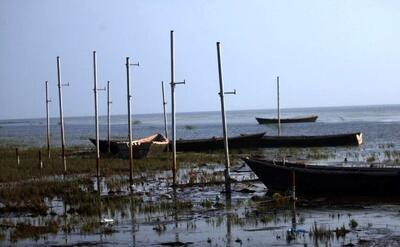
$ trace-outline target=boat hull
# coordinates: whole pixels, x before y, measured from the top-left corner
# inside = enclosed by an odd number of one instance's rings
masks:
[[[243,159],[264,184],[271,190],[286,191],[291,188],[292,171],[295,173],[296,189],[296,194],[341,195],[371,195],[375,196],[390,195],[400,195],[400,168],[372,168],[364,167],[360,168],[350,167],[337,167],[305,165],[277,162],[267,160],[247,159]]]
[[[143,143],[145,144],[137,145],[133,145],[132,148],[133,154],[133,158],[138,159],[149,158],[166,151],[167,147],[168,147],[168,143]],[[119,152],[118,153],[119,157],[120,156],[123,158],[128,158],[129,156],[129,142],[118,142],[114,144],[118,147]]]
[[[144,138],[132,141],[133,158],[140,159],[153,156],[160,153],[164,152],[168,149],[169,142],[167,138],[160,134],[156,134]],[[120,157],[125,158],[129,157],[129,141],[123,140],[111,140],[110,143],[110,150],[112,154]],[[108,140],[99,140],[99,148],[100,152],[104,153],[108,153]],[[96,139],[88,139],[96,146]]]
[[[348,134],[327,135],[313,136],[264,136],[261,140],[260,147],[301,147],[313,147],[336,146],[357,146],[363,144],[363,137],[362,133],[350,133]]]
[[[281,118],[280,121],[280,123],[297,123],[312,122],[316,122],[318,116],[307,116],[305,117],[286,118]],[[260,124],[276,124],[278,123],[278,119],[276,118],[260,118],[256,117],[257,122]]]
[[[102,153],[108,153],[108,141],[106,140],[99,140],[99,151]],[[110,143],[110,152],[113,154],[117,154],[119,151],[118,147],[114,144],[118,141],[114,140],[111,140]],[[94,145],[96,145],[96,140],[91,138],[89,138],[90,142]]]
[[[182,140],[176,140],[176,147],[177,151],[194,151],[192,152],[201,151],[208,151],[219,150],[224,149],[224,139],[220,137],[216,138],[204,139]],[[233,137],[228,138],[229,149],[256,148],[260,146],[260,142],[265,133],[258,133],[256,134],[244,135]],[[171,148],[172,150],[172,145]]]

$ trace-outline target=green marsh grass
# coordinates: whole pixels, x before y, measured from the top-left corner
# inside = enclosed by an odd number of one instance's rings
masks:
[[[7,148],[2,146],[0,149],[0,183],[18,181],[29,179],[39,178],[47,176],[60,176],[64,174],[62,160],[60,156],[60,149],[56,149],[52,150],[52,158],[48,160],[45,149],[37,148],[30,148],[20,149],[20,165],[17,165],[15,152],[15,148]],[[96,171],[95,153],[93,149],[89,149],[86,147],[72,147],[67,149],[67,167],[66,176],[80,174],[84,174],[94,176]],[[134,172],[160,171],[170,169],[171,165],[171,153],[161,153],[158,156],[139,160],[134,160],[133,164]],[[177,153],[178,165],[191,164],[202,164],[223,163],[224,159],[223,151],[212,153]],[[113,175],[120,174],[125,175],[129,174],[129,169],[128,160],[114,157],[106,154],[101,156],[100,165],[101,175],[107,177]],[[244,154],[232,152],[231,157],[232,163]],[[41,151],[43,160],[43,169],[39,168],[38,152]]]

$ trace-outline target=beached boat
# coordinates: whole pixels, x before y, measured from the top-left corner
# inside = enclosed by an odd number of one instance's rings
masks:
[[[168,146],[169,140],[160,134],[155,134],[150,136],[132,141],[133,157],[138,159],[152,156],[159,153],[166,151]],[[123,140],[114,140],[110,142],[111,153],[123,157],[129,157],[129,141]],[[99,148],[101,152],[106,153],[108,150],[108,140],[99,140]],[[95,139],[88,139],[95,145],[96,141]]]
[[[400,195],[400,167],[381,167],[360,163],[351,166],[342,163],[333,165],[309,165],[305,163],[298,162],[278,161],[259,159],[253,159],[245,158],[243,159],[263,183],[271,190],[286,191],[291,188],[292,176],[293,171],[295,175],[296,189],[297,194],[312,194],[335,195]]]
[[[358,133],[339,134],[327,135],[305,136],[263,136],[260,143],[260,147],[312,147],[335,146],[357,146],[363,144],[363,134],[358,132]]]
[[[102,153],[108,153],[108,140],[99,140],[99,151]],[[110,143],[110,152],[114,154],[118,153],[118,149],[117,151],[115,144],[114,146],[113,144],[118,141],[116,140],[111,140]],[[90,138],[89,137],[90,142],[94,145],[96,145],[96,139]],[[121,139],[120,141],[122,141]]]
[[[206,139],[199,139],[183,140],[181,139],[176,141],[176,147],[177,151],[209,151],[223,149],[224,147],[224,141],[223,137],[214,137]],[[261,138],[265,135],[264,131],[263,133],[249,134],[245,134],[238,136],[233,137],[229,137],[228,140],[229,148],[232,149],[250,148],[254,148],[259,147]]]
[[[282,118],[280,119],[280,123],[298,123],[311,122],[315,122],[319,116],[313,115],[309,116],[305,116],[289,118]],[[256,117],[257,122],[260,124],[277,124],[278,122],[278,118],[262,118]]]

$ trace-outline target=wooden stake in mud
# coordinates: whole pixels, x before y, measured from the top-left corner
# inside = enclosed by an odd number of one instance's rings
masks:
[[[294,200],[296,200],[296,184],[295,171],[291,171],[292,181],[292,200],[296,201]]]
[[[61,137],[62,157],[64,169],[64,172],[68,171],[67,170],[66,158],[65,149],[65,140],[64,127],[63,108],[62,88],[64,86],[69,86],[69,82],[68,84],[62,84],[61,79],[60,57],[58,55],[57,58],[57,73],[58,83],[59,101],[60,119],[61,133]]]
[[[164,84],[163,80],[161,83],[162,85],[162,91],[163,107],[164,124],[164,129],[165,137],[168,138],[168,132],[167,123],[166,106],[167,103],[165,99]]]
[[[20,164],[20,161],[19,150],[20,149],[16,148],[16,158],[17,166],[21,165]]]
[[[110,81],[107,81],[107,119],[108,135],[108,152],[111,152],[111,139],[110,141],[111,135],[111,128],[110,109],[110,103],[111,105],[112,101],[110,101]]]
[[[292,229],[294,229],[295,230],[297,226],[296,213],[296,185],[295,187],[296,182],[295,175],[295,171],[292,170],[291,172],[292,182]]]
[[[95,113],[95,124],[96,148],[96,176],[99,177],[100,177],[100,161],[99,144],[99,132],[98,113],[98,106],[97,79],[97,62],[96,51],[93,51],[93,59],[94,79],[94,93]]]
[[[224,94],[236,94],[236,89],[232,92],[224,92],[223,75],[221,57],[220,45],[220,41],[216,43],[217,47],[217,51],[218,67],[219,78],[220,92],[219,92],[221,103],[222,124],[223,130],[224,139],[225,163],[225,169],[224,173],[225,177],[225,187],[226,193],[231,193],[230,178],[230,168],[229,151],[228,138],[227,131],[226,116],[224,102]]]
[[[175,112],[176,108],[175,107],[175,86],[178,84],[185,84],[185,80],[182,82],[175,82],[175,76],[174,45],[174,32],[172,29],[170,32],[170,40],[171,62],[171,83],[170,81],[171,89],[171,103],[172,125],[172,140],[173,146],[172,144],[173,152],[172,172],[173,174],[173,186],[176,186],[176,171],[177,167],[176,160],[176,129]]]
[[[43,164],[42,157],[40,149],[38,153],[39,163],[39,168],[42,169],[43,169]]]
[[[49,110],[49,103],[52,101],[49,99],[48,86],[48,81],[45,81],[46,99],[46,116],[47,134],[47,152],[49,160],[51,158],[50,143],[50,127]]]
[[[130,185],[132,189],[133,181],[133,159],[132,140],[132,133],[131,120],[132,122],[131,115],[131,99],[130,78],[130,66],[139,66],[139,63],[134,64],[130,64],[130,58],[126,57],[127,80],[127,95],[128,115],[128,126],[129,146],[129,162],[130,176],[129,174],[130,184]]]
[[[278,126],[278,136],[282,135],[281,134],[281,128],[280,111],[280,100],[279,83],[279,76],[277,76],[277,110]]]

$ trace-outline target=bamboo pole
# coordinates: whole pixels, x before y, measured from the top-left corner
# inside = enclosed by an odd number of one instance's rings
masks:
[[[110,109],[110,105],[112,102],[110,100],[110,81],[107,81],[107,118],[108,138],[108,152],[111,152],[111,139],[110,141],[111,135],[111,126]]]
[[[173,146],[172,144],[173,152],[172,168],[173,178],[173,186],[176,186],[176,175],[177,169],[176,154],[176,128],[175,113],[176,109],[175,102],[175,86],[178,84],[185,84],[185,81],[181,82],[175,82],[175,69],[174,38],[174,32],[172,29],[170,32],[170,41],[171,63],[171,104],[172,126],[172,140]]]
[[[49,160],[51,157],[50,139],[50,127],[49,110],[49,102],[51,102],[51,100],[49,100],[48,83],[48,81],[45,81],[46,100],[46,118],[47,136],[47,153]]]
[[[168,140],[168,133],[167,122],[166,107],[167,101],[166,103],[165,96],[164,87],[164,83],[163,81],[161,82],[162,86],[162,91],[163,107],[164,124],[164,130],[165,136]]]
[[[97,75],[97,60],[96,51],[93,51],[93,58],[94,86],[94,94],[95,114],[95,126],[96,146],[96,176],[99,177],[100,177],[100,161],[99,142],[99,132],[98,113],[98,102]]]
[[[279,83],[279,76],[277,76],[277,110],[278,126],[278,136],[282,135],[281,134],[281,127],[280,110],[280,100]]]
[[[62,89],[61,75],[61,71],[60,58],[61,57],[57,56],[57,74],[58,82],[59,102],[60,118],[61,132],[61,136],[62,156],[63,164],[64,168],[64,172],[68,171],[67,170],[66,158],[65,151],[65,140],[64,127],[63,108]]]
[[[131,119],[131,96],[132,98],[130,91],[130,64],[129,57],[126,58],[127,79],[127,97],[128,117],[128,131],[129,151],[129,174],[130,184],[132,187],[133,181],[133,162],[132,157],[133,159],[132,146],[132,138]]]
[[[216,42],[217,48],[217,54],[218,66],[219,82],[220,90],[219,94],[221,103],[221,105],[222,125],[224,138],[224,142],[225,164],[225,169],[224,173],[225,177],[225,187],[226,193],[231,193],[230,178],[230,167],[229,150],[228,139],[227,128],[226,117],[224,101],[224,94],[236,94],[236,90],[233,92],[225,92],[224,90],[223,77],[223,73],[221,57],[221,51],[220,42]]]
[[[131,96],[132,98],[131,91],[131,87],[130,70],[130,66],[139,66],[139,63],[135,64],[130,64],[130,58],[126,57],[127,80],[127,95],[128,115],[128,126],[129,146],[129,168],[130,172],[129,176],[130,184],[131,189],[133,185],[133,158],[132,139],[132,131],[131,104]]]

